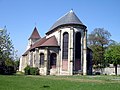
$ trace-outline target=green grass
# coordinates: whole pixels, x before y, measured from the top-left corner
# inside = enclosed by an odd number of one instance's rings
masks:
[[[0,90],[120,90],[120,76],[31,76],[17,75],[9,76],[5,75],[7,76],[0,75]]]

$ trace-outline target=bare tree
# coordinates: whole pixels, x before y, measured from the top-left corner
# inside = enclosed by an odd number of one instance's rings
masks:
[[[95,28],[88,36],[88,46],[92,49],[93,53],[93,66],[100,68],[105,67],[104,54],[106,47],[113,41],[110,39],[111,35],[108,31],[103,28]]]

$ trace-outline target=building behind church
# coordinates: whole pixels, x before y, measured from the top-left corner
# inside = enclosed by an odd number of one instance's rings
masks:
[[[39,69],[39,74],[42,75],[65,75],[84,74],[82,75],[92,74],[92,52],[87,46],[87,28],[80,20],[72,10],[71,11],[67,13],[55,22],[51,28],[48,31],[44,37],[40,37],[40,36],[36,27],[34,29],[29,39],[28,38],[28,42],[29,40],[26,52],[21,56],[20,61],[19,71],[20,71],[24,72],[24,68],[28,65],[32,67],[38,67]]]

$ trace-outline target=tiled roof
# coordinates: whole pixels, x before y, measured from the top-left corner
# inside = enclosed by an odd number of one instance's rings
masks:
[[[44,37],[40,39],[29,48],[22,56],[23,56],[27,55],[29,51],[35,48],[40,47],[40,45],[44,43],[46,41],[46,37]]]
[[[72,10],[66,14],[55,22],[52,27],[51,27],[47,33],[60,26],[65,25],[82,25],[86,27],[80,20]]]
[[[34,43],[30,49],[30,50],[41,46],[45,41],[46,43],[46,37],[44,37],[42,38],[35,43]]]
[[[36,27],[35,27],[29,39],[40,39],[41,38]]]
[[[55,36],[53,36],[49,38],[41,45],[39,46],[58,46],[58,43]]]
[[[56,36],[53,36],[47,39],[45,38],[47,37],[44,37],[40,39],[29,48],[22,56],[23,56],[27,55],[29,51],[35,48],[41,47],[45,47],[48,46],[46,47],[53,46],[55,47],[58,46],[58,43],[55,37]]]

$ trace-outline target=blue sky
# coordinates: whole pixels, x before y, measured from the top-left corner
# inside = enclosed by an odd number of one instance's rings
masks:
[[[116,40],[114,41],[120,42],[120,31],[119,33],[120,27],[120,0],[0,0],[0,28],[3,28],[5,25],[7,28],[7,30],[10,34],[10,36],[13,42],[15,49],[18,50],[18,56],[22,55],[24,52],[26,48],[28,41],[28,39],[32,32],[35,26],[37,27],[42,38],[49,29],[55,22],[56,20],[68,12],[72,9],[83,23],[87,26],[88,30],[88,34],[96,28],[103,28],[109,31],[112,35],[111,39]]]

